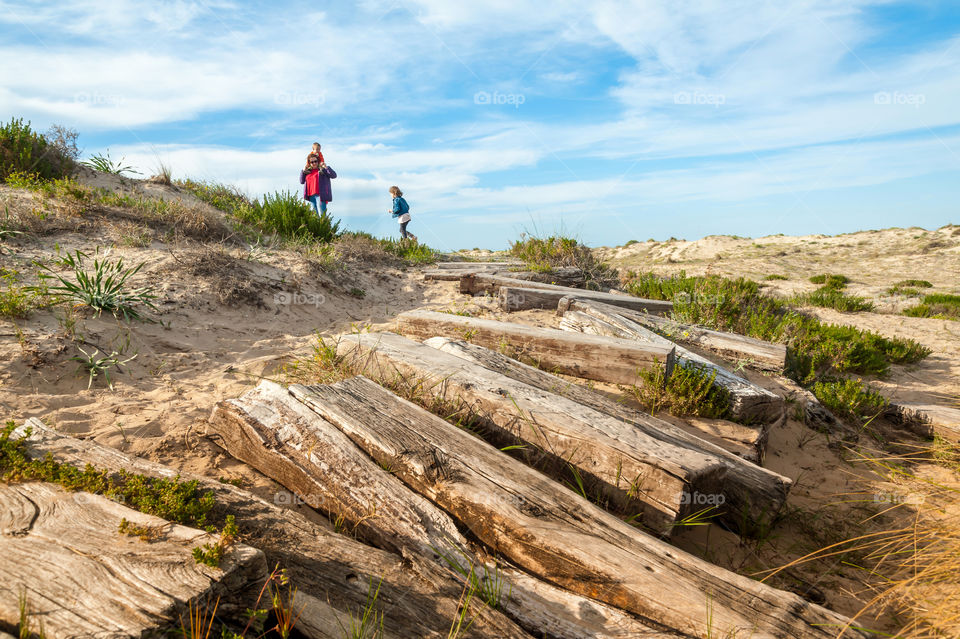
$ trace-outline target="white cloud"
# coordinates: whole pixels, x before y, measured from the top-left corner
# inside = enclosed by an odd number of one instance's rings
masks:
[[[293,19],[289,11],[179,0],[146,6],[129,0],[40,4],[0,2],[0,24],[19,35],[0,46],[0,57],[17,63],[0,66],[0,99],[13,113],[44,117],[86,130],[113,130],[174,122],[201,129],[205,140],[249,138],[252,151],[211,144],[153,145],[176,174],[232,182],[254,194],[299,186],[295,180],[309,142],[320,140],[330,164],[342,173],[334,188],[339,210],[360,216],[383,209],[386,185],[398,184],[416,198],[418,209],[445,216],[495,216],[501,220],[562,211],[579,217],[597,208],[628,212],[633,203],[730,202],[856,185],[871,185],[957,167],[958,138],[941,133],[958,122],[955,106],[960,89],[960,39],[928,43],[915,37],[907,47],[883,48],[878,29],[897,27],[866,20],[866,12],[887,0],[805,0],[799,3],[647,0],[555,3],[547,10],[533,0],[499,0],[481,5],[422,0],[369,2],[304,10]],[[476,91],[520,94],[527,102],[519,108],[474,104]],[[112,149],[144,168],[157,163],[149,143]],[[612,177],[585,179],[596,162],[603,162]],[[47,25],[59,21],[65,26],[55,35]],[[884,139],[916,133],[919,139]],[[600,102],[595,112],[581,105]]]

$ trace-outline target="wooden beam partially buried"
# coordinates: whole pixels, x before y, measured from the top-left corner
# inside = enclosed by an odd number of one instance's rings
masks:
[[[401,313],[397,317],[398,332],[422,340],[436,335],[463,339],[492,348],[506,347],[547,369],[588,379],[620,384],[637,384],[639,371],[656,367],[664,369],[668,377],[673,368],[675,348],[658,345],[642,344],[629,340],[583,335],[574,335],[557,329],[532,327],[518,324],[430,311],[417,310]]]
[[[690,636],[749,636],[755,639],[865,637],[866,633],[848,627],[849,619],[797,596],[725,570],[645,534],[463,430],[402,399],[362,376],[327,386],[291,386],[291,392],[348,435],[357,444],[381,464],[389,466],[408,486],[441,506],[480,539],[534,575]]]

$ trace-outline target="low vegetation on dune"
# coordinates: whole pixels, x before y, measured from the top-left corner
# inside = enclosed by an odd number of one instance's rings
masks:
[[[960,320],[960,295],[948,294],[929,294],[923,296],[919,304],[904,310],[903,314],[907,316],[916,317],[924,317],[940,319]]]
[[[53,130],[59,137],[51,141],[18,119],[0,128],[1,183],[34,193],[33,208],[6,205],[0,224],[0,240],[10,240],[24,235],[40,236],[69,231],[96,231],[115,227],[124,246],[147,247],[152,241],[169,242],[184,240],[260,245],[267,243],[298,251],[332,269],[347,263],[362,260],[420,264],[436,260],[436,252],[427,245],[400,239],[376,238],[368,233],[345,231],[330,212],[318,215],[297,194],[289,191],[270,193],[253,200],[233,187],[217,183],[190,179],[170,180],[170,167],[161,166],[160,176],[150,181],[171,186],[170,197],[150,197],[141,193],[90,187],[70,176],[77,165],[76,133],[56,126]],[[101,155],[99,164],[88,161],[82,164],[100,168],[118,175],[129,169]],[[5,317],[25,313],[26,306],[16,296],[6,298]],[[199,205],[190,198],[177,197],[176,190],[191,194],[208,206]]]
[[[939,440],[918,446],[894,444],[875,433],[880,449],[851,445],[842,449],[845,458],[897,492],[882,495],[875,513],[828,534],[803,523],[822,547],[775,570],[760,573],[765,579],[816,560],[841,561],[858,569],[857,579],[866,603],[854,617],[892,616],[899,629],[896,636],[915,638],[955,636],[960,628],[955,612],[960,601],[960,580],[956,559],[960,546],[956,523],[957,490],[954,482],[944,484],[913,472],[915,463],[943,465],[958,473],[958,446]],[[886,411],[889,401],[862,378],[886,376],[893,364],[916,364],[932,352],[912,339],[890,338],[850,326],[825,323],[797,309],[795,305],[814,303],[809,295],[783,299],[762,294],[759,284],[744,278],[674,275],[630,272],[624,278],[624,289],[637,296],[674,301],[674,319],[789,345],[787,375],[812,391],[823,405],[847,423],[865,430]],[[947,316],[960,296],[930,295],[912,313],[916,316]],[[848,281],[844,276],[824,275],[812,278],[822,298],[841,291]],[[897,283],[897,287],[929,288],[929,282],[910,280]],[[843,303],[822,304],[845,311]],[[877,487],[865,494],[877,500]]]
[[[834,309],[843,312],[850,312],[869,311],[874,309],[875,305],[864,297],[849,295],[843,291],[851,280],[846,276],[838,274],[821,274],[809,278],[810,282],[821,286],[813,292],[798,295],[792,298],[793,303],[800,306],[808,305]]]
[[[6,182],[11,174],[30,173],[43,180],[49,180],[68,176],[74,168],[79,152],[76,146],[77,133],[56,125],[45,135],[32,130],[30,123],[24,123],[22,119],[13,118],[9,123],[0,125],[0,182]]]
[[[917,279],[908,279],[899,281],[887,289],[887,294],[892,295],[915,296],[920,294],[920,289],[929,288],[933,286],[929,281]]]
[[[546,272],[563,267],[573,267],[582,272],[585,278],[585,288],[596,289],[608,288],[616,284],[617,278],[615,271],[596,257],[591,249],[576,239],[557,235],[541,237],[523,232],[519,240],[510,243],[509,254],[521,260],[530,271]]]
[[[624,278],[624,290],[641,297],[674,301],[674,319],[682,322],[702,325],[714,329],[738,333],[763,340],[789,344],[791,355],[787,371],[790,377],[805,385],[836,378],[844,374],[885,375],[891,364],[908,364],[920,361],[930,353],[929,349],[913,340],[898,338],[888,338],[849,326],[825,323],[796,309],[787,301],[763,294],[758,283],[742,278],[726,278],[718,276],[688,276],[683,272],[670,276],[660,276],[653,273],[628,272]]]
[[[169,167],[161,164],[158,175],[145,182],[119,181],[114,188],[91,186],[90,167],[118,176],[132,169],[103,155],[79,163],[75,132],[55,126],[46,134],[37,133],[19,119],[0,127],[0,182],[7,187],[0,208],[0,253],[12,252],[6,247],[74,233],[83,236],[82,249],[63,251],[57,242],[55,250],[28,263],[15,259],[0,269],[0,318],[22,321],[38,310],[52,310],[67,337],[76,343],[78,371],[86,375],[91,388],[96,381],[112,389],[112,374],[121,372],[134,355],[85,341],[77,330],[78,315],[108,313],[122,321],[158,321],[155,315],[166,301],[153,286],[145,285],[146,263],[113,254],[113,247],[149,248],[154,242],[167,249],[191,245],[205,247],[203,265],[172,255],[195,277],[211,277],[211,264],[231,272],[218,277],[215,293],[219,302],[260,304],[262,290],[241,273],[250,274],[228,252],[243,251],[249,260],[273,250],[291,250],[315,270],[342,274],[353,265],[405,266],[433,262],[438,254],[429,246],[408,240],[377,238],[367,233],[347,231],[328,213],[318,216],[296,193],[279,192],[252,199],[228,185],[188,179],[171,180]],[[356,298],[364,297],[364,289],[354,286],[348,292]]]
[[[289,250],[325,271],[341,271],[348,263],[418,265],[436,261],[437,252],[414,241],[378,238],[367,233],[344,230],[332,214],[317,215],[296,192],[277,192],[254,199],[227,185],[188,179],[172,180],[169,167],[162,166],[154,181],[174,195],[168,199],[91,187],[72,177],[78,158],[74,133],[57,127],[42,135],[18,119],[0,128],[0,182],[23,191],[12,210],[7,206],[0,221],[0,243],[72,232],[99,233],[117,228],[115,244],[132,247],[188,242],[255,251],[264,245]],[[825,273],[809,278],[818,289],[784,299],[764,294],[759,283],[743,278],[630,272],[620,276],[579,241],[556,234],[540,238],[525,234],[510,245],[509,254],[539,273],[570,266],[583,272],[587,288],[604,290],[620,281],[624,290],[639,297],[672,301],[675,320],[789,345],[786,373],[843,421],[864,430],[888,408],[888,401],[864,380],[889,375],[892,366],[919,363],[932,352],[919,342],[819,320],[800,308],[811,305],[849,312],[873,310],[870,300],[845,293],[849,277]],[[853,447],[842,450],[847,460],[869,465],[878,477],[922,494],[932,508],[919,510],[913,527],[878,529],[881,513],[863,536],[838,541],[791,564],[838,555],[844,562],[863,561],[864,583],[877,590],[868,607],[905,611],[902,636],[911,637],[948,636],[958,628],[950,613],[960,602],[957,561],[960,544],[957,529],[933,512],[934,501],[956,501],[955,490],[911,474],[910,462],[931,459],[960,473],[960,458],[955,447],[936,441],[929,449],[878,457]],[[90,388],[101,375],[112,390],[111,375],[134,358],[122,350],[103,354],[70,329],[72,313],[113,316],[126,330],[135,322],[152,322],[161,300],[153,286],[140,285],[146,264],[126,261],[97,248],[65,251],[57,249],[28,267],[0,268],[0,318],[22,319],[38,309],[62,310],[61,328],[83,355],[74,357]],[[195,561],[215,567],[242,535],[230,514],[219,512],[212,493],[199,490],[197,483],[109,474],[91,467],[81,470],[46,459],[28,459],[24,442],[13,437],[13,422],[0,431],[0,482],[40,480],[121,499],[138,510],[221,534],[219,540],[196,549]],[[680,365],[667,380],[661,370],[643,373],[641,383],[625,391],[648,412],[714,419],[730,419],[729,392],[715,383],[715,373]],[[427,380],[399,376],[382,381],[391,391],[474,433],[486,436],[487,422],[475,406],[432,393]],[[310,356],[287,363],[280,373],[288,382],[329,383],[357,374],[337,353],[336,345],[319,337]],[[916,317],[960,319],[960,295],[921,294],[931,283],[914,279],[897,282],[887,293],[921,298],[903,313]],[[612,508],[601,496],[591,496],[577,470],[570,466],[569,487],[603,507]],[[96,169],[119,174],[130,169],[106,156],[93,159]],[[501,449],[530,463],[538,452],[516,442]],[[119,532],[149,540],[154,531],[122,521]],[[273,613],[278,620],[290,611],[275,600]],[[695,517],[681,525],[698,527],[709,522]],[[367,294],[356,286],[347,293],[358,300]],[[766,280],[786,280],[785,275],[769,275]]]

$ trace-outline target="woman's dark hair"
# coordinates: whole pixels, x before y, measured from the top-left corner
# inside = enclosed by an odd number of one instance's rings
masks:
[[[395,197],[403,197],[403,192],[396,186],[392,186],[388,189],[391,193],[395,194]]]

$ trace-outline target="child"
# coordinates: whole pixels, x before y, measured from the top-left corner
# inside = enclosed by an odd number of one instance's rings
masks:
[[[324,156],[321,152],[321,147],[320,143],[315,142],[312,146],[311,151],[309,155],[317,155],[320,165],[325,164]]]
[[[393,197],[392,217],[397,218],[400,225],[400,231],[402,238],[417,241],[417,237],[411,233],[407,232],[406,228],[411,218],[409,211],[409,205],[403,197],[401,190],[396,186],[391,186],[389,191]]]

